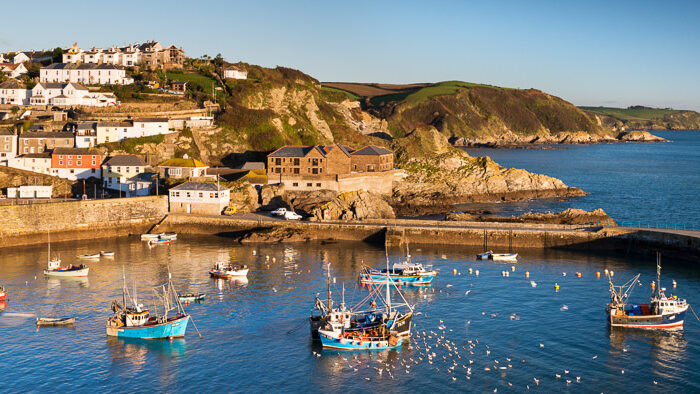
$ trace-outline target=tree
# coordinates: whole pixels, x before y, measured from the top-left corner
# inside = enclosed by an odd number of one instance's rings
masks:
[[[62,56],[63,54],[63,49],[59,47],[55,47],[57,48],[53,49],[52,56],[52,62],[55,63],[61,63],[63,60]]]
[[[224,61],[224,60],[221,54],[219,52],[214,59],[213,62],[214,62],[215,66],[220,67],[223,65]]]

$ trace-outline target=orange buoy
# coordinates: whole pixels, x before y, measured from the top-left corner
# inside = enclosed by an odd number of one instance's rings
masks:
[[[650,285],[651,285],[652,290],[655,289],[655,285],[656,285],[654,281],[652,281]]]
[[[468,271],[469,274],[472,274],[473,273],[473,269],[471,268],[469,268]]]
[[[511,271],[514,272],[515,272],[515,266],[511,266]]]
[[[268,269],[269,271],[270,266],[268,265],[266,265],[266,269]]]
[[[600,273],[598,270],[596,273],[596,278],[600,278]]]
[[[556,291],[558,292],[560,287],[559,287],[558,283],[555,283],[555,291]]]
[[[582,274],[579,272],[577,272],[576,275],[579,279],[580,278],[582,277]]]
[[[525,273],[525,277],[528,278],[529,278],[530,274],[529,275],[529,271],[526,271]]]
[[[456,268],[452,270],[454,276],[455,275],[457,274],[457,272]]]

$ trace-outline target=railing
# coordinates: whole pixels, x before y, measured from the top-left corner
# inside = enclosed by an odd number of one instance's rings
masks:
[[[651,222],[637,221],[617,220],[613,221],[607,220],[609,221],[601,221],[591,222],[591,224],[601,226],[615,226],[640,228],[659,229],[687,230],[696,231],[700,230],[700,225],[692,224],[683,224],[663,223]]]

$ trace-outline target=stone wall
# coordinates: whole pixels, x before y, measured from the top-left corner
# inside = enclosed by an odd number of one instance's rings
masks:
[[[148,196],[148,197],[62,202],[24,205],[12,205],[0,206],[0,247],[40,243],[46,242],[49,230],[53,241],[98,238],[143,233],[166,216],[168,207],[167,196]]]
[[[403,170],[391,170],[391,171],[360,173],[355,173],[332,176],[284,176],[280,179],[279,175],[275,174],[268,178],[268,184],[284,184],[285,190],[294,191],[331,190],[340,193],[361,190],[366,190],[374,193],[387,195],[392,193],[394,182],[402,179],[404,174]]]

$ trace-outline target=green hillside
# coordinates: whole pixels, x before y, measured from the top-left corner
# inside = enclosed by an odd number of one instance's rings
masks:
[[[632,129],[663,130],[695,130],[700,129],[700,113],[694,111],[682,110],[678,110],[667,108],[663,109],[640,106],[633,106],[626,108],[620,108],[604,107],[579,107],[583,110],[590,114],[599,116],[603,124],[607,127],[619,129],[623,128]]]

